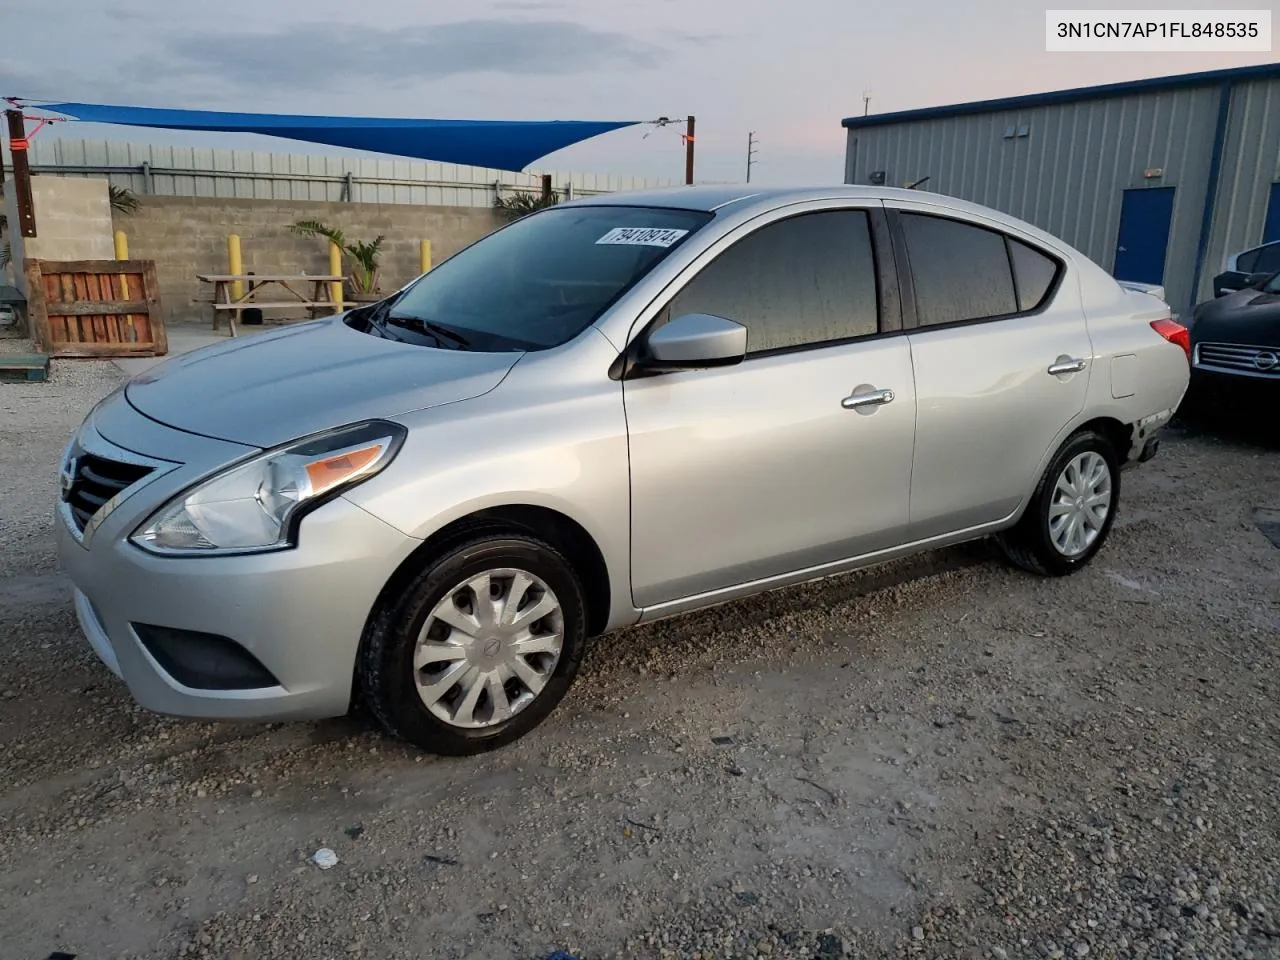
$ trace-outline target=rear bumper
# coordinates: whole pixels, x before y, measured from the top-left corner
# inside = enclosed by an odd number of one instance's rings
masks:
[[[1159,447],[1159,438],[1164,428],[1171,420],[1175,412],[1174,408],[1169,408],[1143,418],[1132,425],[1131,443],[1125,459],[1126,465],[1146,462],[1157,454]]]

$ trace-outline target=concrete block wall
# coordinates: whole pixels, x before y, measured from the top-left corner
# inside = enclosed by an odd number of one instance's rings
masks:
[[[380,234],[387,236],[380,261],[380,288],[388,293],[419,274],[420,240],[430,240],[435,264],[505,223],[494,209],[483,208],[166,196],[140,196],[141,206],[133,215],[115,214],[115,228],[127,233],[130,257],[155,260],[166,323],[211,322],[211,308],[192,301],[211,296],[211,286],[197,281],[195,275],[228,273],[226,236],[235,232],[241,239],[243,269],[260,274],[297,273],[324,274],[328,272],[327,242],[322,239],[294,236],[288,226],[298,220],[315,219],[341,230],[351,240],[370,240]],[[284,315],[304,317],[305,311],[294,311]],[[310,296],[310,284],[298,292]],[[270,300],[287,299],[271,294]],[[81,182],[60,178],[58,182]]]
[[[24,238],[19,228],[16,206],[16,192],[11,181],[5,183],[5,210],[9,224],[7,238],[11,244],[12,274],[16,286],[26,294],[24,271],[22,265],[25,258],[56,260],[113,259],[112,217],[107,179],[34,177],[32,181],[32,198],[36,219],[37,237]]]

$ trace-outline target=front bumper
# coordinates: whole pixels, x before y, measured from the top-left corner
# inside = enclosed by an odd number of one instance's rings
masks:
[[[1275,396],[1280,393],[1280,376],[1264,376],[1242,371],[1232,371],[1215,368],[1203,368],[1197,367],[1192,369],[1190,385],[1194,392],[1229,392],[1244,396]]]
[[[127,536],[161,504],[210,470],[209,458],[226,460],[226,444],[214,440],[201,448],[196,437],[174,431],[166,450],[180,449],[198,463],[174,464],[156,478],[125,491],[86,537],[78,532],[66,508],[59,508],[56,526],[59,557],[75,588],[75,608],[84,634],[107,667],[124,680],[136,701],[155,712],[202,718],[257,720],[317,718],[344,714],[349,707],[355,657],[367,617],[387,580],[418,543],[343,498],[332,500],[303,519],[296,549],[245,556],[181,558],[154,556],[128,542]],[[249,689],[203,689],[182,684],[158,662],[139,637],[138,624],[226,637],[254,656],[278,683]],[[114,443],[98,432],[91,418],[80,433],[80,444],[99,453],[129,453],[122,440]],[[139,424],[137,436],[159,439],[154,422]],[[121,411],[110,419],[115,439],[121,437]],[[203,463],[198,448],[209,451]]]

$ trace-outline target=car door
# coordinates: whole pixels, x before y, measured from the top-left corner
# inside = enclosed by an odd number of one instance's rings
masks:
[[[1091,369],[1092,348],[1076,282],[1067,282],[1069,266],[1060,256],[1028,240],[1011,237],[991,224],[922,203],[886,203],[899,247],[899,267],[908,262],[903,302],[917,390],[916,450],[913,469],[910,511],[913,540],[926,539],[998,521],[1009,516],[1034,489],[1040,465],[1054,439],[1084,407]]]
[[[695,262],[665,305],[655,306],[651,328],[688,313],[713,314],[747,326],[747,357],[735,366],[673,372],[623,381],[629,437],[632,508],[632,586],[635,605],[648,608],[828,564],[896,543],[907,521],[915,410],[910,351],[899,331],[896,290],[878,273],[875,242],[883,243],[882,262],[892,256],[879,204],[871,208],[778,212],[744,226]]]

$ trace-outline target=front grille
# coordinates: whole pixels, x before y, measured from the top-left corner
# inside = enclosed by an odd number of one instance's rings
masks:
[[[1254,375],[1280,377],[1280,348],[1272,348],[1246,345],[1219,343],[1200,343],[1196,349],[1196,366],[1235,371],[1246,372]]]
[[[81,453],[74,462],[74,471],[69,489],[64,495],[78,529],[83,532],[94,514],[106,503],[115,496],[153,471],[151,467],[111,460],[91,454]]]

